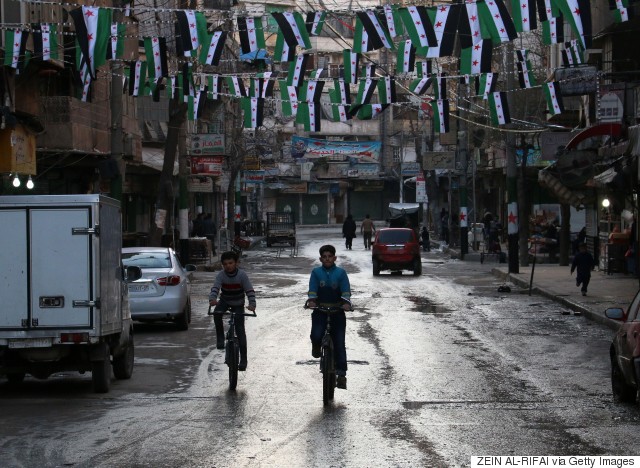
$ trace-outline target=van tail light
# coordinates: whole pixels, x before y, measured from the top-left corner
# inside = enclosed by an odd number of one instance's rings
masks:
[[[62,333],[60,336],[61,343],[84,343],[89,342],[89,337],[88,333]]]
[[[181,280],[180,276],[174,276],[161,277],[156,279],[157,283],[162,286],[175,286],[180,284]]]

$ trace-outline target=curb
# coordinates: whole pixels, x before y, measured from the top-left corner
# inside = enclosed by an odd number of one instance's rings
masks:
[[[531,290],[532,294],[536,294],[545,297],[563,305],[572,310],[580,313],[590,320],[606,326],[616,332],[620,326],[620,322],[612,320],[599,313],[595,312],[587,307],[570,299],[560,297],[546,290],[533,286]],[[492,268],[492,274],[500,279],[507,280],[520,287],[529,289],[529,282],[523,279],[515,277],[496,268]]]

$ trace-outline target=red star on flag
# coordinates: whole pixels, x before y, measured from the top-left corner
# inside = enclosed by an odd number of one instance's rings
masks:
[[[476,45],[475,45],[474,49],[477,50],[481,49],[480,48],[480,45],[478,44]]]
[[[508,223],[512,224],[516,224],[517,219],[517,215],[511,212],[510,212],[508,216]]]
[[[474,15],[470,17],[471,21],[474,22],[477,20],[477,17]]]
[[[497,13],[493,16],[497,19],[501,18],[499,17],[501,16]]]
[[[524,3],[520,6],[524,9],[528,8],[527,7],[527,4]]]
[[[474,35],[476,38],[479,34],[479,31],[476,30],[474,33]]]
[[[440,21],[436,23],[436,28],[440,28],[442,25],[442,21],[441,23]]]
[[[579,8],[576,7],[576,10],[575,8],[574,12],[576,15],[580,15],[580,12]]]
[[[85,16],[88,17],[94,16],[94,14],[92,10],[88,10],[85,12]]]
[[[443,6],[440,8],[440,12],[446,12],[447,10],[447,8]]]
[[[194,28],[197,26],[193,23],[190,23],[189,26],[190,28]]]
[[[93,40],[93,36],[92,34],[88,34],[87,37],[89,41]]]
[[[466,219],[466,214],[463,212],[461,212],[460,215],[460,221],[465,221]]]
[[[477,66],[478,65],[478,61],[476,60],[473,61],[473,66]]]
[[[152,39],[154,43],[157,43],[158,41],[159,40],[155,37]]]

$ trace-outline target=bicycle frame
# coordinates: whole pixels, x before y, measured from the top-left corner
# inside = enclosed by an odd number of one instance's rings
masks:
[[[227,364],[229,368],[229,386],[230,390],[235,390],[237,383],[238,369],[240,353],[240,344],[235,329],[235,317],[241,315],[243,316],[256,317],[255,311],[250,314],[242,312],[242,313],[232,310],[232,306],[228,306],[227,310],[215,312],[211,310],[211,306],[209,307],[208,315],[230,315],[229,324],[229,328],[226,334],[225,355],[225,364]]]

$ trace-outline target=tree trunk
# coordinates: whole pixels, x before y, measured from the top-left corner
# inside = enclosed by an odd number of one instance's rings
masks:
[[[171,99],[169,112],[170,112],[163,164],[163,168],[160,177],[154,214],[154,218],[151,222],[149,233],[149,246],[160,246],[165,228],[172,210],[174,194],[172,181],[173,179],[173,170],[176,159],[180,130],[186,118],[187,106],[185,103],[181,103],[176,99]]]

